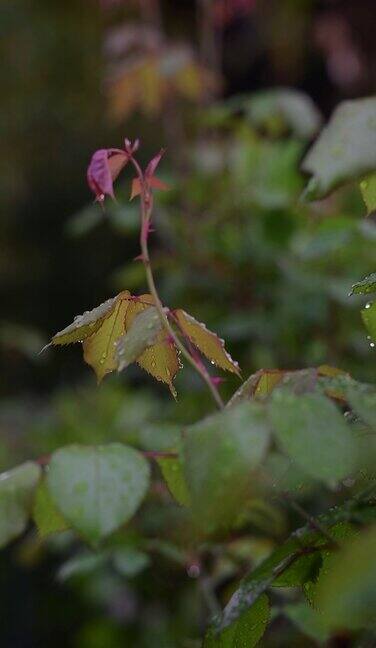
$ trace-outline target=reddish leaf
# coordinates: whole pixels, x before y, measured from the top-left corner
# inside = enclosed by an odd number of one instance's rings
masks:
[[[119,149],[99,149],[92,156],[87,172],[87,180],[90,188],[96,196],[96,200],[103,201],[107,194],[114,199],[113,182],[118,176],[122,169],[128,161],[128,155],[123,151]]]
[[[130,200],[132,200],[139,195],[141,195],[141,183],[139,179],[140,178],[135,178],[132,180],[132,184],[131,195]]]
[[[149,163],[145,171],[144,178],[146,183],[149,188],[160,190],[168,190],[169,186],[165,183],[157,178],[154,174],[165,151],[162,149]],[[142,193],[142,189],[141,182],[139,178],[135,178],[132,182],[131,200]]]
[[[145,174],[146,178],[149,179],[153,177],[162,157],[165,153],[164,149],[161,149],[159,153],[150,161],[146,169]]]
[[[165,191],[170,189],[169,185],[156,177],[152,176],[149,180],[149,186],[154,189]]]

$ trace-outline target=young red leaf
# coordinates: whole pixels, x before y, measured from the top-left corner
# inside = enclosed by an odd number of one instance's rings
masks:
[[[154,175],[157,168],[161,159],[164,154],[163,148],[149,163],[145,171],[144,178],[147,185],[149,189],[155,189],[164,191],[169,189],[169,186],[164,182],[160,180]],[[141,182],[139,178],[135,178],[132,182],[131,200],[142,193],[142,187]]]
[[[170,186],[166,183],[157,178],[158,177],[152,176],[148,181],[151,188],[164,191],[169,190]]]
[[[150,161],[146,169],[145,174],[146,178],[149,179],[154,176],[156,170],[159,164],[161,159],[165,152],[165,150],[161,149],[159,153]]]
[[[135,178],[132,180],[132,184],[131,195],[130,200],[132,200],[139,195],[141,195],[142,190],[141,187],[141,183],[139,178]]]
[[[90,188],[96,196],[96,199],[102,202],[107,194],[114,199],[113,183],[121,171],[128,161],[129,157],[126,152],[119,149],[99,149],[92,156],[87,172],[87,180]]]

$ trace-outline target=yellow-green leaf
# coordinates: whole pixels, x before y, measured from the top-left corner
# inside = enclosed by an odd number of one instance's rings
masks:
[[[224,341],[214,333],[208,330],[204,324],[199,322],[194,318],[183,310],[179,309],[174,311],[174,316],[179,327],[182,332],[194,346],[214,364],[223,369],[235,373],[240,377],[240,371],[238,363],[233,360],[225,348]]]
[[[52,534],[67,530],[69,526],[61,514],[56,507],[44,480],[39,485],[36,492],[33,510],[33,518],[37,528],[39,536],[43,538]]]
[[[65,328],[54,335],[51,341],[52,345],[65,345],[77,342],[81,342],[89,336],[90,336],[98,330],[106,317],[110,315],[119,297],[119,295],[108,300],[90,311],[86,311],[83,315],[76,316],[73,322]]]
[[[137,361],[140,367],[144,369],[159,381],[166,383],[169,387],[172,394],[176,398],[176,391],[173,385],[173,380],[180,367],[178,356],[175,346],[163,329],[157,336],[154,344],[143,352]],[[126,324],[127,330],[132,324],[136,316],[151,305],[155,305],[152,295],[145,294],[140,296],[133,304],[133,308],[127,313]]]
[[[182,462],[180,458],[170,457],[159,457],[157,461],[170,492],[177,502],[183,506],[190,506],[191,500],[187,485],[185,479]]]
[[[119,357],[116,352],[118,340],[129,332],[136,317],[144,311],[154,305],[153,296],[146,294],[138,297],[132,296],[128,291],[124,291],[93,310],[75,318],[75,321],[52,338],[52,345],[62,345],[77,342],[83,342],[84,359],[94,370],[100,383],[104,376],[118,368],[119,362]],[[173,342],[165,331],[156,332],[154,344],[142,352],[137,360],[138,364],[155,378],[167,384],[175,397],[176,394],[173,384],[173,380],[180,367],[177,351]]]
[[[118,361],[115,354],[117,340],[125,333],[125,320],[127,311],[132,308],[132,302],[130,299],[130,295],[127,291],[119,295],[110,314],[102,321],[100,326],[94,334],[84,340],[83,345],[85,361],[93,368],[97,376],[99,382],[103,379],[105,375],[117,369]]]
[[[159,333],[162,328],[162,324],[160,316],[156,308],[151,306],[137,315],[126,334],[119,339],[116,344],[116,355],[118,362],[118,371],[124,369],[139,358],[145,350],[154,344]]]
[[[360,188],[362,195],[364,201],[367,208],[368,215],[376,210],[376,172],[363,179],[360,183]]]
[[[372,302],[373,303],[368,303],[365,307],[361,312],[362,319],[369,333],[372,340],[376,341],[376,301]],[[372,346],[374,345],[374,342],[371,342]]]

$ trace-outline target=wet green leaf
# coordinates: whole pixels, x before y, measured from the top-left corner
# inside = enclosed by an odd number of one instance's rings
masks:
[[[47,481],[53,501],[64,517],[85,539],[95,544],[124,524],[131,518],[144,498],[149,482],[149,464],[139,452],[129,447],[116,443],[105,446],[82,446],[74,445],[63,448],[54,453],[51,460]]]
[[[373,341],[376,342],[376,300],[374,302],[367,304],[365,308],[361,311],[361,315],[364,323]]]
[[[363,280],[358,282],[353,285],[351,290],[350,295],[357,294],[366,294],[376,292],[376,272],[375,272],[365,277]]]
[[[298,396],[286,390],[278,390],[273,393],[270,409],[271,419],[277,439],[283,449],[302,470],[312,477],[322,480],[330,484],[349,475],[355,467],[356,453],[356,445],[353,435],[342,414],[330,400],[322,395],[314,393]]]
[[[328,124],[322,131],[319,137],[308,152],[302,164],[303,170],[312,175],[305,193],[306,200],[316,200],[324,197],[337,187],[345,183],[356,179],[376,169],[376,98],[371,97],[342,102],[334,112]]]
[[[184,471],[192,503],[193,512],[201,528],[209,532],[219,527],[227,527],[233,522],[248,491],[250,485],[252,470],[258,466],[264,457],[268,447],[270,433],[263,406],[257,403],[242,403],[234,407],[209,417],[186,429],[183,445],[183,455]]]

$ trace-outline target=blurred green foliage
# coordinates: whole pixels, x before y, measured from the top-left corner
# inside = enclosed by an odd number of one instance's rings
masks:
[[[145,292],[144,269],[131,259],[138,254],[138,213],[136,203],[129,203],[130,176],[119,183],[116,202],[107,204],[105,213],[90,201],[84,178],[87,161],[95,147],[120,144],[124,136],[140,135],[145,141],[145,156],[167,142],[170,146],[160,171],[171,191],[156,196],[155,233],[152,240],[153,265],[163,300],[174,308],[183,307],[223,337],[242,369],[244,379],[261,368],[294,369],[329,364],[349,372],[358,381],[376,383],[374,350],[359,315],[369,296],[351,287],[375,270],[376,225],[372,212],[368,218],[359,187],[352,183],[321,202],[308,205],[299,201],[305,180],[299,166],[322,117],[308,98],[273,91],[248,94],[202,106],[172,105],[184,124],[181,138],[171,139],[166,119],[133,117],[119,127],[108,121],[103,86],[102,33],[122,11],[104,17],[94,0],[62,3],[17,1],[0,7],[3,103],[0,129],[3,149],[0,180],[2,197],[0,281],[5,308],[0,327],[0,363],[3,379],[0,409],[0,464],[3,471],[34,458],[48,463],[48,455],[64,445],[125,443],[147,452],[176,449],[183,429],[212,412],[210,397],[187,366],[177,380],[179,399],[175,404],[165,388],[154,384],[135,367],[97,387],[78,350],[38,352],[48,337],[78,314],[123,289]],[[176,503],[170,493],[186,503],[186,490],[181,469],[153,462],[151,492],[132,523],[106,540],[100,553],[84,547],[70,531],[44,535],[32,527],[0,556],[2,623],[0,639],[4,647],[124,648],[198,648],[213,609],[212,590],[224,607],[242,578],[270,555],[272,563],[293,553],[288,534],[303,524],[298,514],[281,496],[288,490],[314,516],[342,503],[353,484],[342,485],[339,492],[303,475],[300,465],[273,446],[266,465],[275,482],[267,497],[258,480],[230,535],[197,541],[189,509]],[[365,619],[363,600],[374,600],[374,560],[364,560],[365,553],[375,557],[375,531],[361,531],[356,538],[346,525],[343,535],[350,542],[334,560],[334,576],[322,569],[317,588],[309,580],[304,587],[308,601],[318,598],[334,628],[352,613],[355,630]],[[299,561],[272,592],[273,618],[262,646],[313,646],[327,641],[328,631],[295,589],[285,591],[334,558],[320,548],[318,559]],[[295,31],[310,18],[314,3],[289,2],[269,21],[265,36],[276,68],[282,30],[279,26],[290,15]],[[322,522],[331,528],[344,521],[361,527],[375,522],[371,508],[361,503],[351,512],[340,510]],[[357,392],[349,396],[351,406],[368,425],[374,411],[374,398]],[[49,519],[54,530],[60,527],[52,503],[39,492],[33,518]],[[176,15],[169,7],[169,22],[177,33],[186,31],[185,11],[192,25],[191,7]],[[364,437],[363,468],[373,446],[366,428],[355,421]],[[299,68],[295,53],[285,44],[285,65],[290,71]],[[229,399],[241,383],[231,376],[220,390]],[[339,581],[349,595],[339,600],[333,596]],[[226,481],[226,451],[217,478]],[[353,578],[352,546],[360,567]],[[271,584],[264,562],[258,573]],[[345,639],[351,647],[359,636],[348,633]],[[284,73],[277,80],[271,72],[267,82],[285,82]],[[26,525],[22,502],[18,527]],[[214,501],[220,492],[214,483],[210,494]],[[342,572],[343,560],[350,564],[346,576]],[[305,48],[290,39],[298,53]]]

